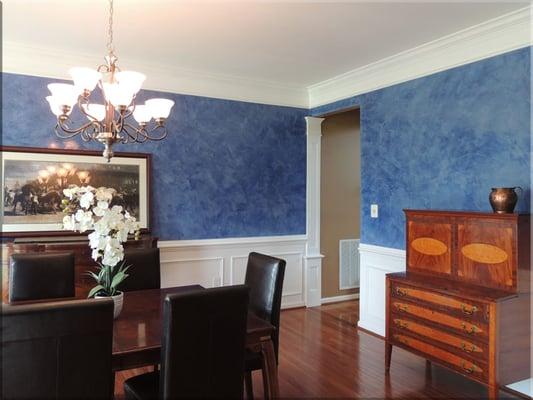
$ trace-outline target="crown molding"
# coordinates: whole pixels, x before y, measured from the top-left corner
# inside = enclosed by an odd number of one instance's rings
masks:
[[[291,107],[312,108],[414,79],[518,49],[532,44],[531,31],[531,6],[529,6],[457,32],[307,87],[303,87],[218,74],[205,73],[187,69],[150,64],[145,61],[120,58],[121,65],[147,74],[145,89],[223,99]],[[95,66],[103,63],[103,54],[93,55],[75,53],[49,48],[30,46],[26,44],[3,41],[3,71],[13,73],[61,79],[70,79],[66,72],[73,66]]]
[[[518,10],[465,29],[438,39],[367,65],[318,83],[308,87],[309,101],[310,108],[319,106],[417,78],[521,48],[532,44],[531,33],[531,5]]]
[[[120,58],[120,64],[134,70],[142,71],[148,77],[143,88],[150,90],[248,102],[294,107],[308,108],[308,97],[306,88],[265,81],[255,80],[225,75],[205,73],[177,67],[168,67],[131,59]],[[67,72],[73,66],[96,66],[103,63],[103,53],[99,55],[93,55],[74,53],[56,49],[31,46],[23,43],[3,41],[3,72],[60,79],[70,79]]]

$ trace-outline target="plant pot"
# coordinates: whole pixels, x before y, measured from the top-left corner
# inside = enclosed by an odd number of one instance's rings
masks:
[[[123,306],[123,299],[124,295],[122,291],[120,293],[116,295],[111,297],[114,303],[114,319],[116,319],[120,314],[122,310]],[[110,296],[106,296],[96,295],[95,298],[107,298]]]

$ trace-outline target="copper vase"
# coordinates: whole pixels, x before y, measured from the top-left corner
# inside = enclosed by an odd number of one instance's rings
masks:
[[[489,200],[493,210],[496,213],[513,213],[515,207],[518,199],[518,196],[515,189],[520,189],[521,193],[523,188],[517,187],[511,187],[509,188],[492,188],[489,196]]]

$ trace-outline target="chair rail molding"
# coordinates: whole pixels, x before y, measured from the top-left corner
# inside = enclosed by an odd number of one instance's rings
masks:
[[[323,255],[320,254],[320,175],[321,153],[321,139],[322,135],[321,124],[325,118],[310,117],[306,117],[307,131],[307,164],[306,197],[306,221],[307,239],[305,259],[305,271],[306,293],[305,302],[307,307],[319,306],[322,300],[321,289],[321,272]]]
[[[385,275],[389,273],[405,271],[406,259],[406,254],[404,250],[365,244],[359,244],[360,262],[360,316],[358,324],[359,327],[385,337],[385,319],[386,311],[385,296],[386,294]]]
[[[161,287],[179,286],[191,284],[199,284],[205,287],[214,287],[240,284],[244,283],[248,254],[253,251],[266,254],[287,260],[282,298],[282,308],[300,307],[305,306],[305,297],[306,285],[304,267],[304,261],[307,239],[306,235],[290,235],[286,236],[253,237],[189,240],[179,240],[159,241],[161,264]]]

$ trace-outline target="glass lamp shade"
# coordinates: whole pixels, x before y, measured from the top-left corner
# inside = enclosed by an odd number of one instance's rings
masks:
[[[157,98],[155,99],[151,99],[146,101],[145,103],[150,113],[154,119],[167,118],[174,104],[174,101],[167,99],[163,99]]]
[[[102,121],[105,117],[106,113],[106,109],[104,105],[98,104],[82,104],[82,107],[85,112],[91,116],[86,117],[90,120]]]
[[[69,84],[57,83],[48,84],[48,88],[52,94],[55,103],[59,106],[67,106],[72,107],[76,102],[78,98],[80,92],[78,88],[73,85]]]
[[[47,96],[46,99],[48,101],[51,110],[54,115],[59,116],[63,114],[61,106],[58,103],[54,97],[55,96]],[[69,112],[67,114],[68,116],[72,112],[72,108],[70,108]]]
[[[80,67],[74,67],[69,70],[69,73],[72,78],[74,82],[75,87],[81,92],[84,90],[92,91],[102,76],[100,72],[97,71],[90,68]]]
[[[146,105],[137,105],[134,110],[133,112],[133,116],[138,123],[146,123],[150,121],[152,117],[150,111]]]
[[[103,86],[104,90],[104,94],[107,101],[111,102],[114,107],[123,106],[127,107],[131,102],[133,98],[134,94],[130,91],[116,83],[104,83]]]
[[[118,83],[121,88],[131,93],[135,94],[141,89],[142,85],[146,78],[144,74],[138,72],[132,71],[121,71],[116,74],[116,78]]]

